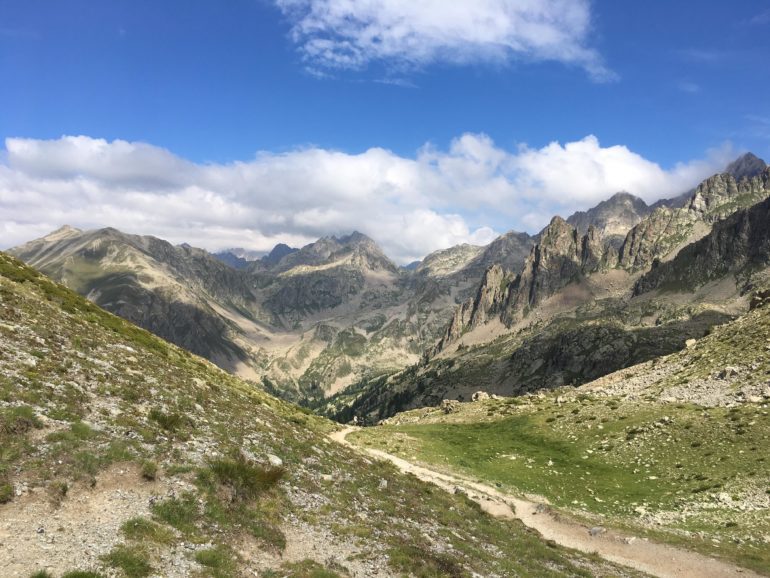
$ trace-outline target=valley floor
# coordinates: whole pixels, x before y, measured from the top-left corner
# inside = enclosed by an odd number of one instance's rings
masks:
[[[533,501],[505,493],[490,485],[470,480],[457,474],[449,474],[437,471],[425,465],[419,465],[378,449],[364,448],[365,452],[373,457],[391,462],[403,473],[411,474],[423,481],[431,483],[451,493],[465,493],[480,505],[483,510],[496,517],[518,520],[541,534],[544,539],[562,546],[598,555],[607,560],[662,578],[706,578],[759,577],[760,575],[726,562],[713,559],[695,552],[658,543],[598,526],[586,525],[552,510],[543,497]],[[360,430],[355,426],[330,434],[331,439],[349,447],[358,447],[347,440],[347,435]]]

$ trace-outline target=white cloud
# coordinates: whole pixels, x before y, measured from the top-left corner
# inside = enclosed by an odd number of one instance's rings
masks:
[[[729,148],[710,153],[707,159],[680,164],[667,170],[622,146],[602,147],[594,136],[565,144],[553,143],[538,149],[522,145],[511,151],[500,148],[486,135],[466,134],[454,140],[446,151],[427,144],[410,159],[376,147],[356,155],[314,147],[278,154],[263,151],[250,160],[225,164],[196,164],[149,144],[75,137],[53,140],[7,139],[0,168],[0,239],[7,248],[47,233],[65,223],[83,228],[113,226],[127,232],[156,235],[177,243],[186,242],[212,250],[238,246],[266,252],[279,241],[298,246],[329,234],[343,234],[357,229],[373,237],[396,261],[407,262],[434,250],[465,242],[484,244],[506,229],[537,231],[556,213],[564,215],[593,205],[622,189],[651,201],[681,193],[724,166],[732,154]]]
[[[556,61],[584,68],[595,80],[603,81],[612,80],[617,76],[605,66],[601,57],[591,46],[592,18],[590,0],[275,0],[276,4],[292,22],[292,35],[310,69],[322,74],[331,70],[360,70],[377,61],[393,69],[411,69],[437,62],[464,63],[484,61],[500,62],[515,59],[534,61]]]

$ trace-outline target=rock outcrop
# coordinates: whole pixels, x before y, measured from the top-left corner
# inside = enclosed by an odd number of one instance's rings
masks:
[[[494,265],[485,272],[475,296],[462,303],[456,310],[443,336],[436,346],[429,352],[433,355],[455,341],[465,332],[483,324],[495,317],[499,317],[503,310],[513,276],[510,272],[505,271],[500,265]]]
[[[683,208],[673,208],[661,207],[654,210],[652,214],[635,226],[628,234],[620,250],[619,267],[635,271],[642,270],[652,266],[654,261],[673,257],[679,249],[707,233],[713,224],[742,208],[749,207],[770,196],[770,168],[766,167],[760,172],[738,179],[728,172],[710,177],[696,188],[689,200]],[[743,170],[737,167],[738,174],[746,174]]]
[[[622,240],[631,228],[637,224],[652,211],[642,199],[627,192],[619,192],[607,200],[586,211],[579,211],[567,218],[567,222],[578,230],[578,234],[585,235],[591,225],[606,239],[617,239]]]
[[[726,219],[715,224],[711,232],[705,237],[681,250],[673,260],[658,265],[640,279],[635,286],[635,293],[640,294],[657,288],[692,289],[710,281],[721,278],[729,274],[749,273],[753,269],[765,268],[770,262],[770,198],[752,207],[738,211]]]
[[[540,234],[538,243],[534,245],[517,275],[503,273],[502,269],[489,269],[474,297],[462,303],[457,309],[442,338],[429,353],[434,356],[469,331],[491,319],[498,318],[507,325],[512,325],[545,300],[572,283],[601,270],[618,268],[633,272],[648,270],[663,260],[672,258],[682,249],[707,234],[713,225],[742,207],[750,206],[770,196],[770,168],[764,167],[760,173],[756,172],[761,160],[744,157],[731,166],[740,179],[728,172],[711,177],[696,188],[683,208],[657,207],[632,227],[617,250],[615,241],[603,235],[601,229],[589,223],[584,234],[562,218],[556,216]],[[570,218],[580,227],[592,220],[605,225],[611,221],[610,216],[621,214],[617,207],[630,206],[627,224],[646,210],[644,202],[629,195],[618,194],[604,204],[584,213],[577,213]],[[644,291],[657,285],[652,272],[635,290]],[[718,263],[708,265],[716,271]]]

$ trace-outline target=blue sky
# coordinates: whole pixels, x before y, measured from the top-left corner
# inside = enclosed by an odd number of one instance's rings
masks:
[[[376,238],[398,259],[405,260],[455,242],[484,242],[509,228],[536,230],[554,213],[584,208],[621,188],[652,200],[690,186],[743,150],[770,158],[770,4],[757,0],[684,2],[584,0],[458,0],[451,5],[434,0],[368,0],[351,9],[341,0],[57,0],[0,0],[0,137],[8,139],[0,165],[0,207],[7,216],[0,225],[6,245],[36,236],[63,218],[81,226],[111,225],[217,249],[232,243],[265,250],[275,241],[307,242],[316,236],[358,227]],[[169,204],[167,219],[142,213],[136,206],[154,207],[153,194]],[[53,208],[23,217],[33,199],[54,199]],[[221,207],[216,219],[187,208],[185,204]],[[386,218],[370,219],[373,197]],[[338,169],[343,185],[327,182]],[[79,213],[70,208],[87,203],[93,206]],[[285,204],[265,198],[282,195]],[[85,137],[63,142],[62,135]]]

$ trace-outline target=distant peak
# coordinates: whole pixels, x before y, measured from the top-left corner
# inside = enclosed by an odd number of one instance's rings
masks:
[[[271,250],[271,254],[272,253],[276,251],[283,251],[287,249],[292,249],[290,246],[284,243],[279,243],[275,245],[275,247]]]
[[[767,166],[764,160],[758,157],[749,151],[735,160],[728,165],[725,172],[731,175],[737,180],[744,178],[751,178],[761,173]]]
[[[65,224],[48,235],[49,236],[62,236],[64,235],[79,234],[83,232],[81,230],[66,224]]]
[[[612,195],[607,201],[630,201],[636,204],[646,204],[643,199],[629,192],[625,191],[621,191]]]
[[[291,247],[284,243],[278,243],[270,252],[267,256],[262,257],[262,261],[267,264],[273,265],[278,263],[283,258],[298,251],[298,249]]]
[[[351,244],[365,242],[372,242],[372,239],[366,235],[358,231],[354,231],[347,236],[343,236],[337,239],[338,242],[342,244]]]
[[[556,228],[562,228],[569,225],[566,220],[560,216],[556,215],[551,220],[548,226],[549,229]]]

